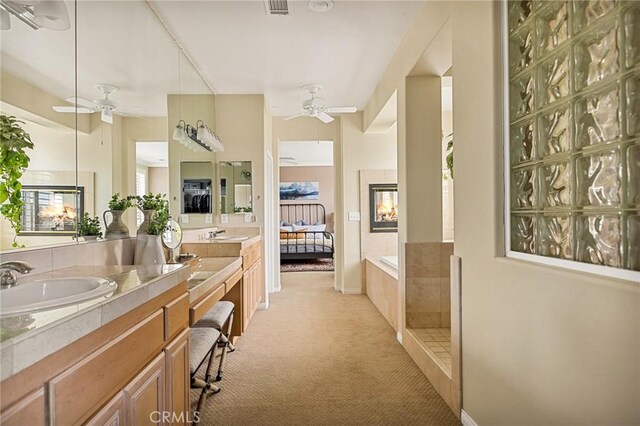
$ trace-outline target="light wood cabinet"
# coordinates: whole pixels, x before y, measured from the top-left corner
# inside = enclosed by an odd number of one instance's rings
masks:
[[[119,392],[116,396],[91,419],[87,422],[87,426],[125,426],[125,403],[124,392]]]
[[[171,424],[165,420],[186,422],[189,417],[189,347],[188,336],[189,302],[186,282],[183,282],[37,363],[0,383],[0,425],[7,425],[84,424],[100,426],[143,425]],[[166,416],[174,411],[176,416]]]
[[[190,377],[189,354],[189,330],[186,330],[177,337],[165,348],[166,366],[166,407],[168,412],[172,413],[171,424],[176,425],[185,425],[189,415],[189,403]]]
[[[45,415],[44,388],[41,388],[24,397],[22,400],[17,402],[7,409],[2,411],[0,418],[0,423],[4,426],[42,425],[45,423]]]
[[[165,389],[166,373],[165,375],[166,367],[165,354],[162,353],[144,368],[124,389],[125,411],[126,424],[139,426],[144,425],[149,425],[166,424],[162,421],[166,408]]]
[[[242,289],[243,307],[242,311],[243,325],[243,331],[245,330],[256,311],[262,297],[264,287],[262,275],[262,263],[261,258],[257,258],[255,262],[243,273],[243,285]]]

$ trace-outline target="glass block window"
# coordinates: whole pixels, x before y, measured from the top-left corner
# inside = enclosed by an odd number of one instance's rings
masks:
[[[506,163],[508,184],[507,239],[508,253],[542,256],[567,262],[606,266],[623,270],[640,271],[640,1],[569,0],[565,1],[509,1],[506,5],[506,26],[505,45],[508,95],[506,99],[508,120]]]

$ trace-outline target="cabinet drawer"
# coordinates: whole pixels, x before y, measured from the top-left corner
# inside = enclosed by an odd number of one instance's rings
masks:
[[[251,247],[247,253],[243,255],[243,262],[242,266],[245,271],[255,263],[261,256],[261,245],[262,244],[258,243]]]
[[[161,350],[164,342],[164,316],[162,308],[128,331],[99,349],[77,364],[49,381],[49,405],[53,423],[63,425],[80,423],[85,421],[119,390],[123,388],[148,361]]]
[[[242,279],[243,275],[243,270],[239,269],[225,281],[226,291],[227,292],[228,292]]]
[[[45,410],[44,387],[33,392],[2,412],[0,419],[0,423],[4,426],[44,425],[45,421]]]
[[[220,286],[207,295],[192,307],[189,312],[190,312],[189,324],[192,326],[209,310],[219,301],[220,301],[225,294],[225,286],[223,282]]]
[[[165,323],[164,332],[165,330],[164,339],[169,340],[180,331],[188,327],[189,323],[189,294],[186,293],[164,307],[163,306]]]

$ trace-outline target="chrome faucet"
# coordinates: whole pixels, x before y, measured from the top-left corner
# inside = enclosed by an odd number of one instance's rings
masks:
[[[209,239],[212,239],[220,235],[221,234],[226,232],[226,230],[222,229],[224,230],[219,230],[209,231],[208,235]]]
[[[17,278],[14,272],[18,272],[22,274],[27,274],[35,268],[29,264],[25,262],[19,261],[8,261],[6,262],[0,263],[0,288],[9,288],[17,285]]]

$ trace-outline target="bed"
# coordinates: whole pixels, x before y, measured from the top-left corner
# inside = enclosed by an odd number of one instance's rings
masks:
[[[294,260],[329,259],[334,260],[334,236],[326,230],[326,218],[325,207],[321,204],[280,204],[280,247],[281,261]]]

